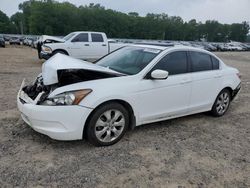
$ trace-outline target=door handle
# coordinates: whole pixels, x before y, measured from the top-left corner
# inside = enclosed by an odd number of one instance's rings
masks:
[[[89,46],[89,44],[84,44],[85,46]]]
[[[102,44],[102,46],[108,46],[106,44]]]

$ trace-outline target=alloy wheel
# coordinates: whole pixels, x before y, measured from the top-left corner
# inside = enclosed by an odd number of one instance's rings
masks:
[[[230,101],[230,97],[228,93],[226,92],[222,92],[224,93],[221,93],[217,100],[216,105],[216,109],[218,114],[220,114],[220,115],[225,113],[229,106]]]
[[[125,127],[125,118],[122,112],[116,109],[111,109],[113,110],[108,110],[103,113],[98,119],[96,122],[95,127],[95,133],[96,137],[99,141],[107,143],[107,142],[111,142],[117,139],[122,133]]]

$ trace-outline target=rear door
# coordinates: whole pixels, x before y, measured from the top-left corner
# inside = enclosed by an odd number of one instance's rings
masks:
[[[76,58],[83,59],[88,59],[90,58],[91,50],[90,46],[90,42],[89,37],[90,39],[89,33],[80,33],[74,37],[68,45],[69,45],[68,47],[69,49],[68,50],[70,53],[70,55]]]
[[[196,112],[194,111],[199,111],[210,110],[214,102],[216,97],[220,91],[219,91],[222,80],[222,76],[221,72],[219,68],[219,60],[212,56],[204,52],[190,51],[189,54],[189,60],[191,65],[192,79],[192,90],[190,102],[190,110]]]
[[[103,34],[99,33],[91,33],[90,36],[91,34],[90,54],[89,54],[92,59],[98,59],[102,57],[107,54],[108,54],[108,45],[106,40],[105,42],[106,38]]]

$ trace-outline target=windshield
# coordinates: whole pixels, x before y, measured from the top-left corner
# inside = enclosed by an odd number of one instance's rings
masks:
[[[62,38],[66,41],[69,40],[71,38],[75,35],[75,33],[71,33]]]
[[[135,47],[125,47],[118,50],[99,60],[96,64],[101,66],[106,67],[121,73],[126,74],[133,75],[138,73],[146,67],[161,51],[161,50],[151,48]]]

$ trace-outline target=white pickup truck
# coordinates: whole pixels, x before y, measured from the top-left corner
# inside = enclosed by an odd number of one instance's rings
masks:
[[[73,32],[62,38],[53,37],[44,35],[40,38],[38,46],[38,52],[39,58],[48,59],[57,53],[61,53],[80,59],[92,61],[98,59],[111,52],[117,49],[127,45],[123,43],[115,43],[107,38],[106,34],[101,32],[90,32],[81,31],[77,32]]]

